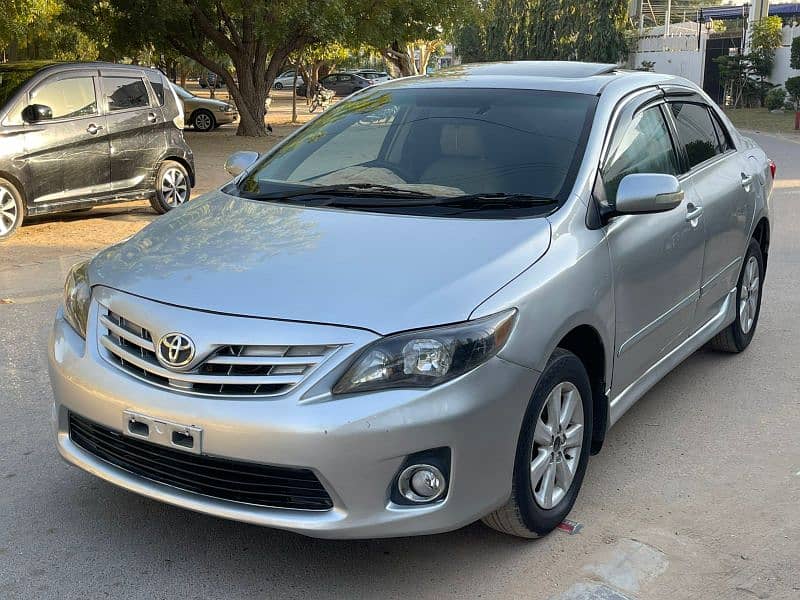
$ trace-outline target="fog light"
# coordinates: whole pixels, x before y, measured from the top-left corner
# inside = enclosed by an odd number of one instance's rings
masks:
[[[445,493],[447,483],[443,474],[437,467],[425,464],[410,466],[403,470],[398,479],[399,490],[403,497],[415,503],[427,503],[435,501]]]

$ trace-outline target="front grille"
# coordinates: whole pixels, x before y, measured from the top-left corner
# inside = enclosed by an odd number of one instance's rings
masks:
[[[100,459],[141,477],[187,491],[225,500],[267,507],[310,510],[330,510],[333,505],[331,498],[313,472],[307,469],[280,467],[225,459],[187,453],[129,437],[88,420],[71,412],[69,418],[70,439],[77,445]]]
[[[285,393],[305,379],[310,372],[340,347],[336,345],[237,345],[219,344],[197,365],[189,371],[172,371],[162,366],[156,356],[156,342],[147,328],[101,306],[100,323],[100,343],[106,351],[105,358],[123,370],[153,384],[195,394],[235,396],[271,396]]]

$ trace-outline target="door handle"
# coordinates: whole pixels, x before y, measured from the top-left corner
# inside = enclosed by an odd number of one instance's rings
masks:
[[[703,213],[704,210],[702,206],[696,206],[690,203],[687,207],[688,212],[687,213],[685,219],[688,222],[692,222],[699,218]]]
[[[156,114],[152,112],[147,115],[147,118],[150,123],[155,123],[156,121]]]
[[[103,129],[103,126],[98,126],[93,123],[88,126],[86,131],[91,134],[94,135],[99,131]]]
[[[748,175],[744,173],[741,173],[741,184],[743,188],[747,191],[749,191],[749,189],[748,189],[752,183],[754,179],[754,175]]]

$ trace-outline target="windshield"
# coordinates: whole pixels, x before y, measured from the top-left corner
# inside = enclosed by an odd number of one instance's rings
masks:
[[[240,185],[240,192],[249,197],[276,199],[301,197],[303,191],[329,193],[332,186],[346,186],[360,195],[378,195],[369,208],[379,207],[382,200],[397,207],[390,190],[416,193],[415,207],[427,204],[418,197],[448,198],[469,197],[472,205],[489,195],[495,207],[499,197],[524,195],[539,200],[562,201],[570,191],[580,159],[597,97],[589,95],[531,90],[489,89],[377,89],[363,93],[326,111],[289,141],[268,155]]]
[[[195,97],[194,95],[180,86],[175,84],[172,84],[177,94],[181,98],[186,99],[190,99]]]

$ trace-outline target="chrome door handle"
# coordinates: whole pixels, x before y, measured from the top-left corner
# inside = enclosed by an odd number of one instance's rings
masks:
[[[748,189],[749,187],[752,183],[754,179],[754,175],[749,175],[749,176],[744,173],[741,173],[741,183],[742,187],[749,191]]]
[[[86,131],[91,134],[94,135],[99,131],[103,129],[103,126],[99,126],[92,123],[87,127]]]
[[[152,113],[152,112],[148,114],[147,118],[150,123],[155,123],[156,121],[156,117],[155,113]]]
[[[688,223],[694,221],[702,215],[704,210],[702,206],[696,206],[689,204],[688,211],[685,219]]]

